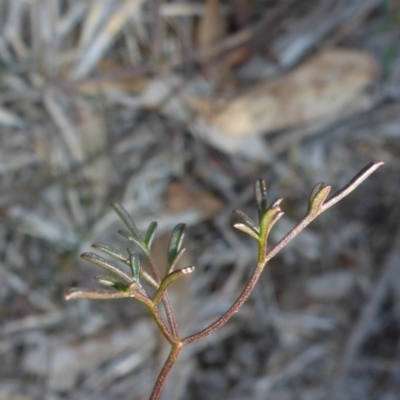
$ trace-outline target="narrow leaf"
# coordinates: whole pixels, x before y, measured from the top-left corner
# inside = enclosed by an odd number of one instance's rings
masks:
[[[311,204],[314,198],[319,191],[323,188],[325,184],[322,182],[320,182],[315,185],[312,190],[309,197],[309,209],[311,206]]]
[[[309,206],[309,214],[314,215],[316,215],[320,213],[322,209],[322,207],[325,201],[328,196],[331,189],[331,186],[327,185],[323,185],[317,192],[312,199],[311,202]]]
[[[122,271],[107,260],[93,253],[83,253],[80,257],[85,260],[91,263],[107,270],[118,276],[128,282],[132,282],[132,278],[129,277],[126,273]]]
[[[143,245],[143,242],[132,235],[131,233],[124,230],[119,230],[118,233],[119,234],[126,239],[134,243],[140,248],[145,251],[146,251],[146,249]]]
[[[273,208],[279,206],[283,200],[283,198],[279,198],[275,200],[272,204],[270,208]]]
[[[102,243],[97,242],[93,244],[92,243],[91,247],[100,251],[115,258],[116,259],[130,266],[129,259],[125,256],[126,255],[117,249],[109,245]]]
[[[168,250],[167,256],[168,262],[168,266],[170,266],[181,249],[182,244],[184,238],[186,225],[184,224],[178,224],[174,229],[171,235]]]
[[[144,241],[146,246],[148,250],[150,250],[152,242],[154,238],[156,229],[157,229],[157,222],[153,221],[149,226],[147,231],[145,237]]]
[[[176,255],[172,262],[167,270],[166,276],[167,275],[173,272],[175,268],[175,267],[186,250],[185,248],[182,248]]]
[[[283,214],[279,206],[275,206],[275,207],[268,209],[266,213],[264,215],[261,221],[260,226],[261,231],[260,233],[260,237],[263,237],[268,235],[272,227]]]
[[[166,276],[161,283],[159,288],[154,296],[153,303],[155,305],[157,305],[162,298],[165,292],[170,285],[179,278],[183,276],[191,273],[195,270],[195,266],[190,266],[185,268],[179,269]]]
[[[139,282],[140,271],[141,269],[140,263],[140,259],[137,253],[130,249],[128,249],[128,251],[130,258],[130,264],[132,271],[132,277],[135,282]]]
[[[234,228],[245,233],[258,240],[259,238],[258,234],[255,233],[254,230],[253,230],[246,225],[241,223],[236,223],[232,226],[234,226]]]
[[[142,242],[142,238],[135,224],[132,219],[128,213],[123,207],[121,204],[117,203],[112,203],[111,205],[118,215],[128,228],[136,239]]]
[[[243,211],[239,210],[234,210],[233,212],[235,216],[239,219],[247,226],[251,229],[257,234],[259,234],[259,230],[254,221],[246,214]]]
[[[119,298],[129,297],[129,292],[113,291],[101,290],[82,288],[70,288],[65,295],[65,300],[80,299],[94,299],[103,300]]]
[[[266,182],[262,179],[257,179],[254,185],[254,192],[258,210],[259,220],[259,222],[267,209],[267,193]]]
[[[267,249],[267,242],[269,233],[273,226],[284,214],[280,209],[279,205],[268,209],[266,213],[263,216],[260,223],[260,227],[259,250],[259,258],[262,259],[265,257]]]
[[[129,286],[117,280],[112,277],[105,275],[98,275],[93,278],[93,280],[97,283],[101,284],[101,285],[113,288],[118,291],[126,291],[128,287]]]

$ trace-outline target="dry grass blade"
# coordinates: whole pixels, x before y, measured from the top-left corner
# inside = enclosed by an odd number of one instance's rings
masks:
[[[96,65],[116,39],[117,35],[120,33],[127,21],[139,12],[144,0],[126,0],[111,16],[101,31],[98,32],[95,39],[81,56],[71,73],[71,79],[81,79],[88,75]]]
[[[86,15],[82,24],[82,31],[78,43],[78,47],[81,52],[95,39],[96,35],[109,14],[110,14],[112,10],[113,0],[104,0],[102,1],[92,1],[89,9]]]
[[[4,29],[4,35],[5,37],[12,47],[18,59],[24,59],[28,56],[29,52],[26,45],[23,40],[21,36],[22,32],[22,22],[24,18],[24,12],[26,11],[27,3],[22,0],[16,0],[7,3],[9,7],[6,22]]]
[[[61,105],[58,101],[54,93],[46,92],[44,98],[46,107],[49,113],[54,120],[55,124],[59,127],[60,131],[63,135],[64,140],[67,145],[69,150],[73,156],[76,161],[81,162],[84,160],[84,156],[78,133],[73,123],[70,119],[65,111],[63,110]]]
[[[25,126],[25,122],[19,117],[14,113],[2,107],[0,107],[0,124],[11,127],[22,128]]]
[[[388,295],[388,290],[392,282],[393,277],[398,276],[400,269],[399,261],[400,257],[400,231],[399,229],[394,239],[390,250],[383,265],[383,270],[379,279],[370,292],[371,295],[364,307],[361,315],[351,332],[344,349],[334,388],[337,397],[343,392],[344,386],[344,382],[350,370],[352,364],[355,360],[359,351],[364,343],[368,338],[371,331],[375,326],[376,318],[380,308]]]

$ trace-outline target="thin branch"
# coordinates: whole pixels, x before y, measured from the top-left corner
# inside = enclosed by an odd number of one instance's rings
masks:
[[[178,344],[173,346],[167,359],[165,362],[163,367],[160,372],[157,380],[149,400],[157,400],[160,395],[166,379],[176,360],[182,348],[182,344]]]
[[[346,196],[362,183],[365,180],[375,171],[385,163],[380,161],[371,163],[364,168],[344,187],[340,190],[330,199],[322,206],[322,211],[324,211],[332,206],[338,202]]]
[[[121,230],[117,232],[125,238],[133,242],[140,247],[148,262],[151,270],[154,276],[154,280],[157,284],[157,289],[161,281],[159,269],[149,250],[148,250],[144,244],[124,230]],[[165,291],[163,298],[163,303],[167,317],[170,328],[174,337],[178,339],[179,335],[178,326],[168,294]]]
[[[198,333],[185,338],[182,340],[182,344],[186,346],[187,345],[195,342],[207,336],[224,325],[242,306],[252,292],[261,274],[266,263],[264,259],[263,261],[258,263],[256,268],[253,273],[252,277],[239,297],[226,313],[215,322],[208,327]]]
[[[176,319],[170,299],[168,294],[165,290],[162,301],[167,317],[168,322],[172,332],[172,334],[177,340],[179,337],[179,332],[177,323]],[[158,271],[158,266],[157,266],[155,261],[151,254],[151,253],[146,251],[144,253],[153,271],[155,270]],[[158,278],[160,282],[160,278],[158,277]]]
[[[207,336],[225,324],[241,307],[247,299],[253,290],[266,264],[272,258],[296,236],[320,214],[327,209],[336,203],[352,191],[359,185],[378,168],[383,164],[381,161],[370,164],[361,171],[342,189],[326,203],[320,209],[320,213],[309,213],[282,239],[264,256],[261,248],[261,244],[259,241],[259,259],[256,267],[250,280],[239,297],[224,315],[211,325],[200,332],[183,339],[182,342],[185,345],[195,342]]]
[[[326,203],[322,205],[320,212],[314,215],[309,214],[301,221],[282,239],[268,252],[266,261],[269,261],[271,259],[309,224],[319,215],[326,210],[331,207],[346,196],[351,192],[358,186],[369,176],[377,169],[385,163],[381,162],[375,162],[370,164],[361,170],[345,187],[340,190],[333,196]]]

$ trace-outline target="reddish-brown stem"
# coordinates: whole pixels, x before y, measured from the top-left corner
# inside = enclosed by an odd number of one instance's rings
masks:
[[[183,346],[181,342],[172,346],[169,356],[165,362],[163,367],[160,372],[157,380],[152,392],[149,400],[158,400],[160,395],[166,379],[176,360]]]
[[[267,261],[263,260],[258,263],[256,268],[253,273],[252,277],[239,297],[226,313],[215,322],[208,327],[198,333],[185,338],[182,340],[182,344],[185,345],[195,342],[207,336],[224,325],[241,307],[247,299],[253,290],[262,272],[266,262]]]
[[[382,162],[375,162],[371,163],[364,168],[345,186],[327,201],[323,204],[320,211],[314,215],[309,214],[302,220],[283,238],[268,252],[266,261],[269,261],[310,223],[319,215],[335,204],[346,196],[351,192],[365,180],[369,176],[377,169],[385,163]]]
[[[263,257],[260,256],[265,250],[261,249],[262,245],[259,250],[259,260],[256,268],[250,280],[240,296],[225,314],[215,322],[200,332],[183,339],[182,342],[185,345],[195,342],[207,336],[225,324],[241,307],[247,299],[253,290],[267,262],[271,259],[296,236],[319,215],[345,197],[366,179],[370,175],[384,163],[382,162],[376,162],[368,165],[355,176],[349,183],[330,199],[326,203],[322,205],[319,211],[315,213],[309,213],[282,239]]]
[[[166,339],[171,345],[175,345],[179,339],[172,335],[166,324],[161,316],[159,310],[155,307],[151,309],[150,310],[152,314],[153,318],[157,324],[160,330],[163,334]]]

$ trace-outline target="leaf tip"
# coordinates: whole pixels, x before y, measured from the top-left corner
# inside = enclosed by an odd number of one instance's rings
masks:
[[[190,266],[185,268],[184,268],[181,270],[183,274],[188,274],[192,273],[195,269],[195,267],[194,266]]]

